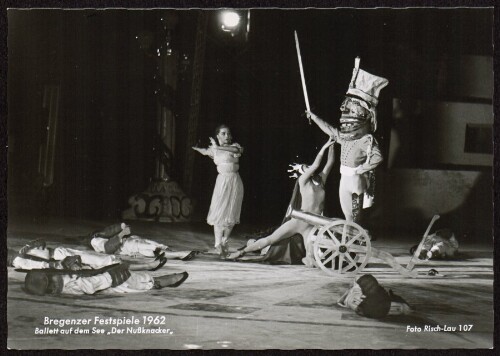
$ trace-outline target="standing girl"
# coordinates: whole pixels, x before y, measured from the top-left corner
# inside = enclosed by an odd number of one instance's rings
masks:
[[[228,240],[234,225],[240,222],[241,207],[244,193],[243,183],[238,172],[239,168],[239,158],[244,149],[237,143],[232,143],[232,137],[229,127],[225,125],[219,125],[215,131],[218,143],[210,136],[210,146],[206,149],[195,147],[193,149],[212,158],[217,167],[218,174],[207,219],[207,223],[214,226],[215,244],[215,248],[223,259],[226,255],[228,250],[227,245]]]

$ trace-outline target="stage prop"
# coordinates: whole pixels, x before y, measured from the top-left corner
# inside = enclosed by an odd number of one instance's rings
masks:
[[[372,247],[368,234],[361,226],[353,222],[337,218],[329,218],[315,214],[292,209],[289,214],[290,217],[304,221],[314,226],[306,240],[312,245],[316,265],[323,271],[332,276],[339,277],[351,277],[359,273],[365,267],[372,257],[382,260],[403,276],[415,278],[418,274],[413,269],[418,258],[417,251],[406,267],[400,265],[390,253]],[[433,224],[440,216],[435,215],[422,239],[425,240]]]
[[[148,188],[144,192],[131,196],[128,201],[130,207],[122,213],[122,218],[126,220],[139,220],[165,222],[189,221],[193,210],[193,204],[191,198],[185,194],[180,185],[172,179],[173,167],[173,159],[175,152],[175,141],[176,121],[174,105],[177,86],[177,78],[179,63],[179,53],[175,49],[172,43],[173,35],[178,19],[174,11],[169,11],[162,14],[161,20],[160,39],[155,53],[158,58],[158,71],[154,77],[155,85],[155,94],[157,98],[157,129],[156,136],[152,138],[153,146],[153,151],[155,155],[155,173]],[[143,40],[140,47],[147,55],[151,55],[150,43]]]
[[[307,89],[306,85],[305,78],[302,61],[299,43],[298,36],[296,31],[294,31],[296,47],[297,55],[299,66],[303,91],[306,108],[308,112],[310,111],[310,107]],[[309,124],[311,124],[311,120],[309,118]]]

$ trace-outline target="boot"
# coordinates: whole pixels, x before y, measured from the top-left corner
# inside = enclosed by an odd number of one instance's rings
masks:
[[[155,259],[156,260],[160,260],[160,259],[165,257],[165,253],[162,248],[158,247],[153,251],[153,252]]]
[[[162,257],[155,259],[155,261],[158,260],[158,265],[148,270],[151,271],[155,271],[159,269],[165,265],[167,261],[167,258],[163,256],[164,257]]]
[[[200,253],[200,251],[191,251],[189,254],[182,258],[181,257],[181,261],[189,261],[193,259],[194,257]]]
[[[189,274],[186,272],[181,272],[183,273],[178,273],[160,276],[158,277],[153,277],[154,283],[154,288],[157,289],[161,289],[167,287],[177,287],[180,285],[188,278]]]
[[[352,196],[352,212],[353,222],[357,223],[358,224],[360,223],[363,195],[364,194],[359,194],[353,193]]]

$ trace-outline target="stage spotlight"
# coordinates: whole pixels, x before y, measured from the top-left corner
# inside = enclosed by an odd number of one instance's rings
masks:
[[[233,11],[224,11],[221,15],[221,26],[222,30],[228,32],[232,32],[236,30],[240,22],[240,15],[237,13]]]

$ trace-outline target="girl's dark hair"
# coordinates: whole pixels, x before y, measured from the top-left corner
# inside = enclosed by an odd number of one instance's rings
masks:
[[[230,130],[229,126],[225,124],[222,124],[218,125],[215,129],[215,135],[216,137],[219,133],[221,129],[226,128]]]

